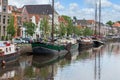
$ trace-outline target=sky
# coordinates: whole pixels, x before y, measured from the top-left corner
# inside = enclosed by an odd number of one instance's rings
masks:
[[[55,2],[55,8],[57,12],[61,15],[66,15],[71,17],[76,16],[78,20],[79,19],[95,19],[94,14],[95,16],[95,1],[99,2],[98,1],[100,0],[54,0]],[[102,5],[101,12],[101,20],[104,24],[105,23],[110,20],[115,22],[116,21],[120,21],[120,1],[118,0],[101,0],[101,7]],[[18,7],[22,7],[24,5],[29,5],[34,4],[32,5],[39,4],[51,4],[52,0],[8,0],[8,4],[10,5],[14,5]]]

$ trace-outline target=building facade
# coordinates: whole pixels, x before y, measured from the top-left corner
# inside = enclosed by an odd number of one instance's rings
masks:
[[[23,7],[22,14],[22,20],[23,24],[25,22],[31,22],[35,24],[36,26],[35,34],[32,36],[35,40],[37,37],[37,36],[42,37],[43,34],[40,28],[41,20],[43,20],[44,17],[46,17],[48,21],[50,26],[52,26],[52,6],[48,4],[44,5],[26,5]],[[59,14],[56,12],[54,12],[54,24],[55,22],[54,27],[58,27],[59,24],[58,19]],[[23,29],[23,37],[26,36],[24,35],[25,31]]]
[[[10,14],[8,12],[8,0],[0,0],[0,37],[5,36],[7,36],[7,27],[9,22]]]
[[[21,15],[21,9],[19,9],[15,6],[8,5],[10,6],[8,6],[9,10],[8,8],[9,13],[11,13],[11,14],[14,18],[14,27],[16,32],[14,37],[22,37],[22,33],[21,26],[22,28],[22,23],[21,18],[22,20]]]

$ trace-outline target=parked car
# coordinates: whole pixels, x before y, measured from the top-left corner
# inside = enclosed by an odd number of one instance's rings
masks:
[[[31,38],[27,38],[29,37],[25,38],[21,38],[24,40],[28,42],[28,43],[32,43],[34,40]]]
[[[25,40],[23,40],[20,38],[14,38],[13,37],[12,42],[18,44],[25,43]]]

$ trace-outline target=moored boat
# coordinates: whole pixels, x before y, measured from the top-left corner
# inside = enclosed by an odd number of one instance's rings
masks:
[[[57,44],[53,43],[55,44],[49,43],[39,42],[36,42],[32,43],[33,56],[34,55],[39,55],[44,54],[45,55],[54,54],[60,56],[64,56],[67,52],[65,45],[61,45]]]
[[[79,45],[76,39],[72,38],[66,38],[68,39],[65,38],[57,41],[61,44],[64,44],[66,46],[66,50],[69,52],[73,52],[77,50],[78,50]]]
[[[0,61],[2,64],[2,61],[6,61],[4,62],[7,63],[17,60],[19,56],[20,55],[19,50],[16,50],[16,46],[15,45],[10,43],[11,42],[5,41],[0,41]]]
[[[77,40],[79,44],[79,50],[86,49],[93,47],[93,42],[91,38],[84,37],[83,39],[81,36],[81,38]]]
[[[100,40],[93,40],[94,45],[92,46],[97,47],[101,45],[105,45],[103,44],[105,43]]]

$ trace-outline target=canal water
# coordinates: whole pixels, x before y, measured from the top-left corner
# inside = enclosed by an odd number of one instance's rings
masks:
[[[19,58],[19,60],[7,65],[3,68],[0,68],[0,80],[9,80],[7,79],[14,80],[120,80],[120,43],[107,43],[106,45],[95,48],[87,49],[88,50],[83,50],[79,52],[77,51],[73,53],[69,54],[68,54],[63,58],[58,58],[52,55],[48,55],[46,58],[46,55],[37,56],[29,55],[24,55]]]

